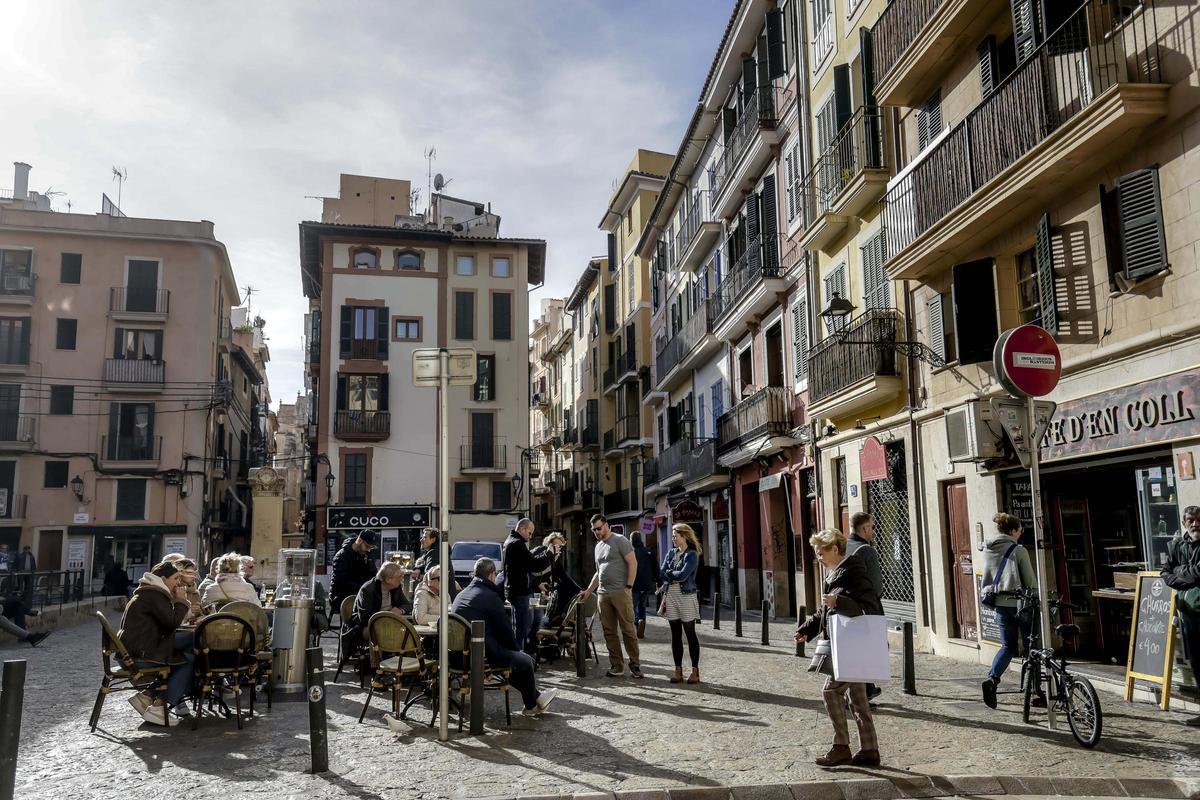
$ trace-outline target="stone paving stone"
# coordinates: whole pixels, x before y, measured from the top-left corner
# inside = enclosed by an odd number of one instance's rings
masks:
[[[792,793],[785,784],[765,784],[763,785],[731,786],[730,791],[733,800],[794,800]]]
[[[951,789],[953,794],[970,795],[984,795],[1005,793],[1005,790],[998,778],[991,776],[967,775],[946,775],[944,780]]]
[[[682,787],[668,789],[668,797],[672,800],[730,800],[730,789],[726,787]]]
[[[927,798],[941,796],[943,793],[928,776],[891,776],[890,780],[902,797],[909,798]]]
[[[830,781],[810,781],[806,782],[788,784],[794,800],[844,800],[844,796],[838,782]]]
[[[1142,778],[1126,778],[1119,781],[1127,796],[1141,798],[1182,798],[1187,797],[1175,780],[1164,779]]]
[[[838,785],[842,792],[845,800],[892,800],[901,796],[899,791],[887,778],[867,778],[863,779],[839,780]]]
[[[614,793],[616,800],[668,800],[668,794],[666,789],[632,789],[630,790],[619,790]]]
[[[1087,796],[1120,797],[1126,796],[1118,778],[1082,777],[1073,778],[1054,778],[1053,784],[1058,794],[1069,796]]]

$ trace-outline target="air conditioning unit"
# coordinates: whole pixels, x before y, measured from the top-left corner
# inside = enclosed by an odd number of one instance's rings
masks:
[[[985,401],[973,400],[961,406],[948,410],[945,414],[945,422],[950,462],[984,461],[1002,456],[1004,452],[1002,442],[1003,433],[993,421],[993,415],[989,404]]]

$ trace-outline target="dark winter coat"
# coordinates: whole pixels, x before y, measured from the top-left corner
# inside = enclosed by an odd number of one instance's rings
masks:
[[[827,636],[827,623],[830,612],[852,617],[863,615],[883,615],[884,611],[881,600],[874,590],[870,575],[864,562],[858,555],[848,555],[838,566],[827,575],[824,584],[824,594],[836,595],[836,606],[832,609],[822,603],[820,609],[797,626],[796,633],[803,635],[810,640]]]
[[[177,628],[188,615],[190,607],[187,602],[174,600],[170,592],[157,576],[148,573],[140,581],[124,611],[119,638],[135,659],[174,664],[182,663],[184,659],[174,646],[174,636]]]
[[[485,622],[485,652],[488,663],[494,667],[510,666],[512,652],[518,650],[511,623],[506,615],[500,589],[492,581],[476,577],[456,597],[450,609],[452,613],[459,615],[471,622],[478,620]]]
[[[332,610],[338,611],[343,598],[356,596],[363,585],[374,577],[376,571],[369,555],[356,552],[353,548],[356,537],[349,537],[336,554],[332,563],[332,575],[329,595]]]
[[[382,581],[376,577],[363,584],[356,596],[350,623],[352,627],[358,630],[365,630],[370,618],[382,609],[382,596],[383,590]],[[407,614],[411,614],[412,608],[401,587],[391,590],[391,598],[392,608],[400,610]]]
[[[1193,538],[1190,533],[1186,532],[1171,541],[1168,546],[1167,559],[1161,570],[1161,575],[1167,586],[1178,591],[1182,591],[1200,586],[1200,541]]]
[[[535,555],[531,553],[526,541],[514,529],[503,543],[502,554],[504,577],[504,596],[510,599],[517,597],[526,597],[533,594],[532,574],[536,572],[540,572],[550,567],[550,560],[544,552]]]

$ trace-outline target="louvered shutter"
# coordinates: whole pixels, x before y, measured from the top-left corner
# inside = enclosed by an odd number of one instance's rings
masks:
[[[997,81],[997,56],[996,41],[994,35],[990,35],[977,47],[979,73],[981,90],[981,96],[986,98],[993,90]]]
[[[748,57],[743,59],[742,64],[742,97],[743,109],[745,105],[755,93],[758,85],[757,63],[755,57]]]
[[[853,114],[853,103],[851,95],[850,67],[847,63],[833,66],[834,95],[836,122],[836,130],[840,132],[850,121]]]
[[[348,391],[347,376],[340,374],[337,377],[336,390],[336,410],[343,411],[347,409],[348,405]]]
[[[386,372],[378,376],[379,380],[379,386],[378,409],[381,411],[389,411],[389,376]]]
[[[758,195],[751,193],[746,199],[746,223],[747,227],[746,246],[748,254],[747,264],[749,268],[757,271],[761,265],[759,202]]]
[[[946,360],[946,345],[943,309],[943,298],[940,293],[934,295],[927,300],[929,347],[944,361]]]
[[[1033,54],[1037,47],[1038,36],[1036,10],[1034,0],[1012,0],[1013,33],[1015,50],[1018,64],[1022,63]]]
[[[794,177],[795,179],[794,148],[786,152],[785,159],[785,200],[787,219],[790,223],[795,217]]]
[[[618,268],[616,257],[616,243],[615,234],[609,233],[607,240],[607,254],[609,273],[614,272]]]
[[[1049,217],[1046,213],[1037,224],[1034,253],[1037,273],[1036,278],[1038,290],[1041,326],[1051,333],[1056,333],[1058,326],[1055,277]]]
[[[769,65],[769,50],[766,35],[761,35],[758,40],[757,47],[758,97],[758,116],[760,120],[774,120],[774,102]]]
[[[378,359],[385,360],[388,358],[389,337],[389,325],[390,317],[388,307],[385,306],[378,309],[376,319],[378,354]]]
[[[722,131],[723,135],[722,140],[725,145],[728,146],[737,123],[737,115],[736,110],[727,107],[722,109]],[[710,168],[709,173],[709,179],[710,189],[712,188],[715,177],[715,170]]]
[[[764,272],[769,276],[778,274],[779,264],[777,210],[776,183],[773,175],[766,175],[763,182],[763,190],[761,195]]]
[[[340,358],[349,358],[351,351],[352,327],[352,307],[343,305],[340,309]]]
[[[871,28],[860,27],[861,91],[864,110],[864,166],[877,168],[882,166],[882,137],[881,120],[874,96],[874,87],[873,42]]]
[[[792,307],[793,361],[794,380],[798,383],[807,379],[807,371],[808,327],[807,299],[805,298],[794,303]]]
[[[923,150],[941,131],[942,125],[942,118],[940,102],[940,89],[928,99],[918,114],[918,132],[919,148]]]
[[[786,74],[786,61],[784,53],[784,41],[783,12],[778,9],[772,9],[766,13],[765,25],[769,68],[768,73],[770,79],[782,77]]]
[[[1131,281],[1167,268],[1167,259],[1158,168],[1147,168],[1122,176],[1116,180],[1117,200],[1121,253],[1125,277]]]

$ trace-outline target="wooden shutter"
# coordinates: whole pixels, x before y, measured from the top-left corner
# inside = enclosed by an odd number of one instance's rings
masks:
[[[943,299],[941,293],[936,293],[927,300],[928,330],[929,346],[942,360],[946,361],[946,342],[944,324]]]
[[[918,130],[919,148],[923,150],[942,130],[942,117],[940,103],[940,89],[932,95],[918,113]]]
[[[882,121],[876,104],[874,91],[873,41],[870,27],[860,27],[861,89],[863,107],[864,167],[882,167]]]
[[[1024,62],[1036,50],[1038,42],[1038,29],[1036,11],[1034,0],[1012,0],[1011,6],[1013,22],[1014,45],[1018,64]]]
[[[989,35],[977,48],[979,73],[981,90],[981,96],[986,98],[993,90],[997,82],[997,55],[996,40],[993,35]]]
[[[795,382],[800,382],[806,380],[808,376],[808,363],[807,359],[808,339],[808,309],[807,298],[803,297],[795,302],[792,307],[793,372]]]
[[[492,295],[492,338],[498,340],[512,339],[512,324],[511,303],[512,295],[505,293],[497,293]]]
[[[1051,229],[1048,214],[1044,214],[1037,224],[1034,253],[1036,266],[1036,281],[1038,290],[1040,313],[1040,324],[1049,332],[1056,333],[1058,328],[1055,277],[1051,237]]]
[[[757,64],[756,60],[753,56],[742,59],[742,107],[739,111],[743,110],[746,104],[755,93],[758,85]]]
[[[963,364],[990,362],[999,330],[997,315],[994,268],[992,259],[988,258],[956,265],[952,269],[952,289],[955,337],[957,344],[959,361]]]
[[[873,42],[871,29],[867,27],[859,27],[861,72],[860,76],[862,105],[872,109],[876,104],[874,92],[875,81],[873,61]]]
[[[113,459],[117,458],[119,435],[120,437],[120,412],[121,404],[116,402],[110,402],[108,432],[107,457]]]
[[[722,109],[722,131],[723,135],[722,140],[725,145],[728,146],[737,123],[737,114],[736,110],[727,107]],[[710,169],[710,190],[715,176],[714,171]]]
[[[348,389],[347,376],[342,374],[338,374],[336,388],[336,411],[343,411],[348,409]]]
[[[762,227],[764,272],[769,276],[778,274],[779,266],[777,209],[776,184],[774,175],[766,175],[763,181],[763,190],[761,195],[762,213]]]
[[[747,264],[750,268],[758,270],[761,263],[760,239],[759,196],[752,192],[746,199],[746,223],[747,227],[746,246],[748,254]]]
[[[120,359],[124,357],[124,329],[119,327],[115,329],[115,333],[113,353],[113,358]]]
[[[609,233],[607,239],[607,255],[609,272],[615,272],[618,266],[616,252],[616,243],[615,234]]]
[[[784,52],[783,13],[780,9],[772,9],[766,13],[765,23],[768,61],[768,79],[775,79],[786,75],[786,60]]]
[[[455,294],[455,338],[469,340],[475,337],[474,328],[475,306],[473,293],[458,290]]]
[[[389,324],[390,316],[388,307],[384,306],[376,309],[376,336],[378,351],[378,358],[385,361],[388,357],[389,337]]]
[[[760,120],[767,120],[774,119],[774,107],[773,102],[774,98],[769,67],[769,49],[766,36],[762,34],[757,41],[758,101],[758,116]]]
[[[1117,200],[1121,255],[1125,277],[1131,280],[1157,272],[1167,267],[1167,259],[1158,168],[1152,167],[1130,173],[1116,180]]]
[[[389,377],[388,373],[383,373],[378,376],[378,409],[381,411],[389,411],[389,400],[388,396],[389,390]]]
[[[352,327],[352,307],[344,305],[340,307],[340,358],[349,358],[351,351]]]
[[[851,93],[850,66],[846,64],[834,65],[833,71],[835,111],[836,117],[836,130],[840,132],[850,121],[853,114],[853,103]]]

